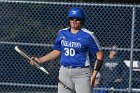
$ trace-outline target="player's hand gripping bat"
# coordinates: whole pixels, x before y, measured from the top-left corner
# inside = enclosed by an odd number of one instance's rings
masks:
[[[42,71],[44,72],[55,80],[59,83],[66,89],[70,90],[72,93],[76,93],[75,90],[72,89],[68,87],[62,82],[57,78],[56,78],[52,75],[43,67],[38,64],[40,62],[35,61],[37,60],[31,59],[31,58],[27,53],[17,46],[16,45],[15,49],[18,53],[28,60],[33,62],[35,66],[36,67]]]

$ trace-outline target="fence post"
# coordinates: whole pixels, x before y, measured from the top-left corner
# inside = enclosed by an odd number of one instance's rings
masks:
[[[129,79],[129,93],[132,93],[132,77],[133,63],[133,55],[134,41],[134,37],[135,23],[135,6],[133,6],[132,13],[132,26],[131,39],[131,49],[130,53],[131,51],[130,58],[130,62],[131,60],[130,65],[130,69],[129,72],[130,70]]]

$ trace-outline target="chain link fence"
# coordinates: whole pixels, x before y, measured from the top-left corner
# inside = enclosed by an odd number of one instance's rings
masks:
[[[105,54],[113,48],[109,46],[114,44],[118,46],[115,50],[117,50],[118,54],[121,58],[117,60],[123,59],[125,63],[128,68],[120,67],[123,73],[121,74],[128,74],[124,76],[126,81],[125,85],[119,88],[106,88],[103,90],[108,90],[112,93],[118,92],[122,93],[126,92],[127,93],[139,93],[140,91],[140,67],[139,69],[140,63],[139,64],[140,56],[140,13],[140,6],[136,5],[105,4],[83,3],[52,2],[48,2],[37,0],[39,1],[28,1],[0,0],[0,93],[7,93],[5,92],[14,93],[36,93],[57,92],[57,83],[52,78],[48,76],[44,73],[37,69],[29,65],[26,60],[19,55],[13,48],[17,45],[27,51],[30,55],[34,55],[39,57],[49,53],[52,49],[53,44],[58,31],[63,28],[67,27],[68,22],[67,19],[67,11],[72,7],[80,7],[85,10],[87,15],[85,27],[86,28],[94,32],[96,36],[99,40],[103,50]],[[52,62],[41,64],[57,78],[58,76],[58,71],[60,66],[59,63],[59,58]],[[97,88],[97,90],[101,90],[103,88]],[[101,77],[105,78],[106,74]],[[128,69],[128,71],[124,71],[124,69]],[[107,78],[105,81],[109,81]],[[109,74],[110,76],[113,72]],[[124,86],[128,86],[124,88]]]

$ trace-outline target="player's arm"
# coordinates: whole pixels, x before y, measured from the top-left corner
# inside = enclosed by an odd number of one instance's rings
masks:
[[[57,58],[58,58],[61,53],[59,50],[54,50],[52,51],[48,54],[40,58],[39,57],[40,63],[42,63],[53,60]]]
[[[35,57],[30,58],[33,59],[37,61],[38,63],[42,63],[50,61],[55,59],[58,58],[61,53],[62,52],[58,50],[54,50],[52,51],[48,54],[44,56],[39,58]],[[35,64],[31,61],[28,62],[32,65],[33,65]]]
[[[103,61],[103,51],[100,50],[100,51],[96,53],[96,63],[95,63],[93,72],[91,78],[91,85],[93,85],[95,81],[96,76],[98,73],[102,65]]]
[[[98,72],[100,69],[102,65],[103,61],[103,53],[100,49],[100,51],[96,53],[96,62],[94,68],[94,72]]]
[[[48,54],[44,56],[39,58],[33,57],[31,58],[37,61],[39,62],[37,63],[42,63],[50,61],[56,59],[61,53],[61,37],[60,39],[61,36],[59,32],[55,41],[54,48],[53,46],[53,51],[52,51]],[[31,63],[33,63],[34,62],[30,62],[31,65],[35,65]]]

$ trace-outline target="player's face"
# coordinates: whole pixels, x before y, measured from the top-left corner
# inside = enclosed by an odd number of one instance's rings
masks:
[[[111,53],[111,54],[115,56],[116,54],[117,56],[117,51],[116,50],[112,50]],[[115,49],[118,47],[114,45],[112,48]]]
[[[81,24],[82,20],[81,18],[77,18],[71,17],[73,18],[69,18],[70,23],[71,27],[71,28],[76,29],[80,29],[81,28]]]

